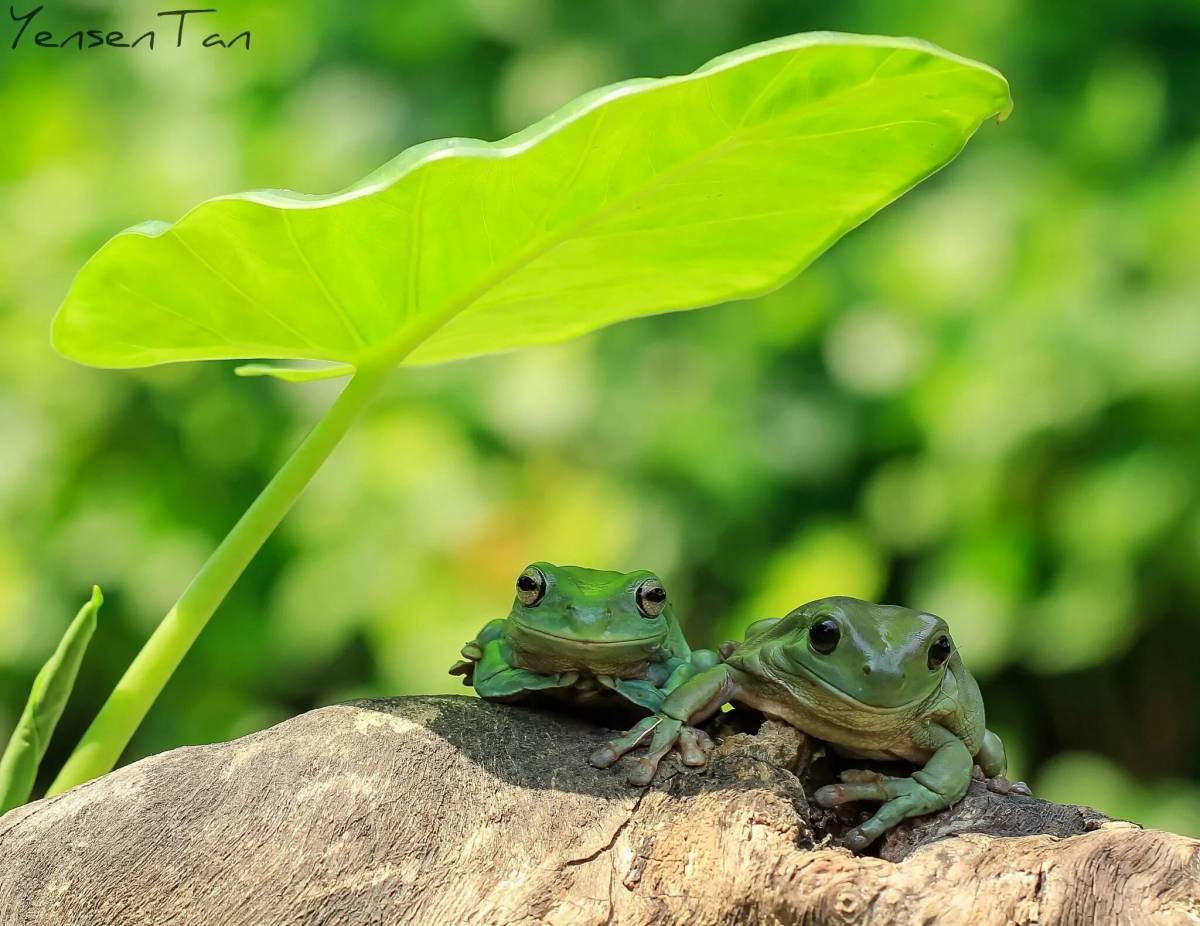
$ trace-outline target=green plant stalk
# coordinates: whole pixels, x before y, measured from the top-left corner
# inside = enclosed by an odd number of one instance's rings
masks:
[[[386,357],[379,356],[361,366],[341,394],[216,549],[139,652],[47,791],[49,797],[110,771],[161,691],[230,589],[350,427],[378,391],[395,362],[415,346],[411,341]]]

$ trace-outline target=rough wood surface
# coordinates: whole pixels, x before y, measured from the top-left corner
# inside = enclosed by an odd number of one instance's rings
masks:
[[[0,818],[0,925],[111,924],[339,924],[727,923],[1200,924],[1200,842],[1108,820],[1091,810],[990,793],[979,784],[955,810],[901,828],[879,847],[880,857],[857,857],[830,841],[852,821],[811,810],[804,796],[813,776],[829,774],[808,743],[784,725],[767,722],[755,733],[729,731],[705,772],[668,764],[650,789],[630,790],[617,770],[592,770],[584,758],[607,734],[596,726],[567,716],[456,697],[425,697],[346,704],[313,711],[264,732],[226,744],[185,748],[144,760],[51,800],[28,805]]]

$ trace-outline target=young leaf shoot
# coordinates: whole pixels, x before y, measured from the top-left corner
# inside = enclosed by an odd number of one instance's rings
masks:
[[[98,587],[93,587],[91,598],[81,609],[66,630],[57,648],[36,676],[28,700],[0,761],[0,814],[27,801],[32,792],[39,766],[75,683],[81,662],[97,625],[97,616],[104,599]]]

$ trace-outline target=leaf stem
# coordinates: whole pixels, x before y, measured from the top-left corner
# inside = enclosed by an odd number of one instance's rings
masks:
[[[362,366],[326,413],[223,540],[139,652],[47,791],[49,797],[110,771],[163,688],[230,589],[350,427],[378,391],[397,358],[393,355]]]

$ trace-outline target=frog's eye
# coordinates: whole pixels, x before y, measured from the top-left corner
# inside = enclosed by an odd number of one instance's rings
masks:
[[[809,629],[809,640],[811,648],[819,654],[828,655],[835,650],[840,640],[840,627],[834,619],[826,617],[816,621]]]
[[[521,574],[516,583],[517,597],[520,603],[528,607],[536,606],[544,597],[546,589],[546,579],[541,570],[535,567],[530,567]]]
[[[950,639],[944,634],[935,639],[930,647],[928,657],[928,665],[931,670],[939,668],[948,659],[952,652],[952,645]]]
[[[636,598],[638,608],[645,617],[652,618],[659,616],[665,608],[667,600],[667,593],[661,582],[655,578],[648,578],[637,587]]]

